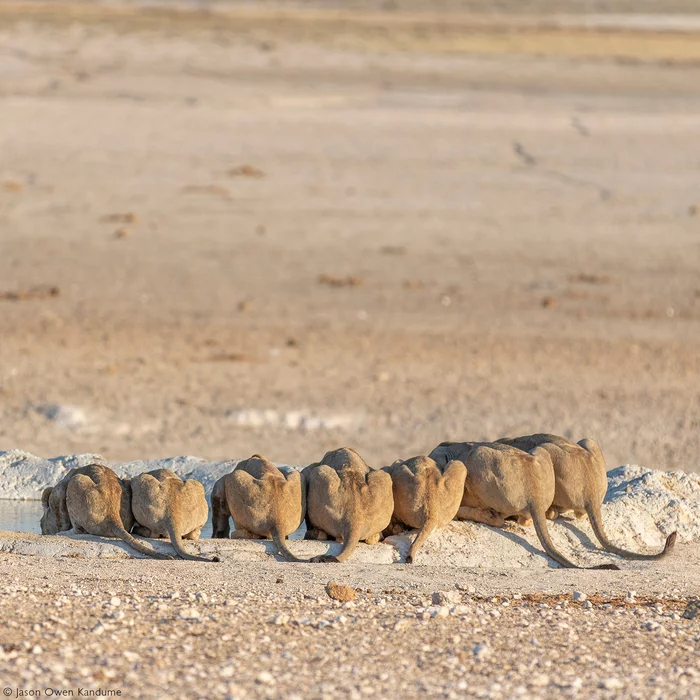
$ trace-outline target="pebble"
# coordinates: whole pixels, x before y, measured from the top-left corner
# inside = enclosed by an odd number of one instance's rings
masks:
[[[530,684],[536,687],[544,687],[548,685],[550,681],[549,677],[545,674],[535,674],[530,680]]]
[[[272,674],[268,671],[264,671],[257,675],[256,681],[260,684],[271,685],[275,684],[275,680]]]
[[[599,685],[599,687],[609,690],[618,690],[624,688],[624,683],[619,679],[614,677],[610,677],[603,680]]]
[[[284,613],[280,613],[271,620],[274,625],[284,625],[288,624],[290,619],[289,615]]]
[[[491,650],[486,642],[481,642],[474,646],[473,651],[474,656],[479,660],[484,660],[488,658],[491,654]]]
[[[432,604],[436,606],[443,606],[453,604],[461,603],[461,594],[456,590],[451,590],[449,591],[438,591],[432,593]]]
[[[326,585],[325,590],[328,596],[333,599],[342,602],[347,602],[354,601],[356,597],[356,591],[352,588],[343,584],[338,584],[330,580]]]
[[[117,596],[113,596],[110,600],[110,605],[113,607],[117,607],[121,605],[121,600]]]
[[[584,593],[580,591],[574,591],[572,597],[574,602],[585,602],[587,599],[587,595]]]
[[[682,616],[685,619],[694,619],[700,616],[700,599],[695,599],[688,602]]]
[[[201,615],[197,608],[193,607],[186,607],[181,609],[177,619],[186,620],[199,620],[201,617]]]
[[[636,591],[632,590],[631,590],[627,592],[625,600],[629,603],[633,603],[636,602],[636,595],[637,595]]]

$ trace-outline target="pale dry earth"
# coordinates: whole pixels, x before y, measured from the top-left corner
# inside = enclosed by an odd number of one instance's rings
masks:
[[[121,689],[124,697],[293,697],[297,698],[424,697],[571,697],[700,698],[700,617],[685,619],[689,583],[677,559],[658,566],[633,566],[623,572],[560,571],[509,577],[498,572],[412,566],[259,564],[167,562],[120,561],[38,558],[0,554],[0,572],[6,582],[0,595],[0,678],[10,688]],[[329,599],[323,588],[330,579],[360,590],[354,602],[342,604]],[[686,572],[698,575],[698,557]],[[573,602],[574,590],[590,599]],[[433,593],[447,592],[433,604]]]
[[[700,193],[700,45],[695,2],[572,2],[562,4],[464,1],[392,3],[363,0],[352,5],[216,3],[216,12],[144,11],[116,3],[1,3],[0,22],[0,449],[18,448],[43,456],[95,451],[114,461],[192,454],[219,461],[261,452],[274,461],[305,465],[343,443],[355,446],[374,467],[429,450],[447,438],[488,438],[543,430],[600,440],[609,463],[700,472]],[[505,569],[365,562],[315,567],[274,562],[261,544],[249,559],[213,565],[76,558],[108,544],[43,556],[22,536],[14,551],[0,553],[0,679],[8,687],[121,688],[125,697],[553,697],[700,697],[700,622],[679,617],[699,589],[697,546],[683,545],[664,563],[625,564],[622,572]],[[329,578],[362,589],[355,608],[336,607],[322,590]],[[514,594],[561,594],[568,602],[574,590],[601,597],[555,609],[561,599],[513,599]],[[464,585],[459,602],[431,608],[431,593]],[[637,602],[621,603],[629,590],[637,590]]]
[[[428,450],[444,438],[481,438],[543,430],[600,440],[611,466],[633,461],[654,468],[698,469],[700,422],[700,217],[698,213],[700,65],[692,61],[655,60],[644,53],[647,33],[630,32],[639,61],[580,56],[513,53],[498,44],[488,56],[476,46],[453,52],[441,32],[448,19],[426,34],[436,46],[400,50],[392,24],[383,25],[383,43],[354,25],[344,45],[323,22],[257,19],[216,21],[207,15],[158,15],[144,24],[139,11],[101,17],[91,2],[91,19],[38,2],[29,13],[4,4],[0,34],[0,292],[26,292],[36,285],[56,285],[58,296],[0,302],[0,445],[45,455],[94,450],[114,460],[196,453],[210,459],[243,457],[258,451],[277,461],[307,463],[340,444],[352,444],[375,466]],[[47,418],[46,404],[73,407],[82,418],[72,424]],[[285,416],[296,411],[317,418],[310,428]],[[362,25],[374,26],[368,5]]]

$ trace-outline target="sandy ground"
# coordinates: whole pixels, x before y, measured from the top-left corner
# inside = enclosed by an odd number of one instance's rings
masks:
[[[700,696],[700,617],[684,618],[700,577],[698,552],[682,544],[674,557],[658,565],[628,564],[623,571],[521,571],[516,578],[503,571],[360,563],[349,565],[295,565],[271,561],[231,561],[224,545],[224,562],[210,565],[187,562],[101,561],[79,555],[56,558],[0,554],[0,573],[6,582],[0,595],[0,676],[5,687],[74,689],[120,689],[125,697],[449,697],[660,697],[696,698]],[[331,600],[323,590],[329,579],[358,590],[355,601],[344,604]],[[447,593],[433,602],[433,593]],[[242,543],[228,542],[230,550]]]
[[[547,34],[535,49],[513,54],[487,31],[492,51],[454,46],[443,36],[452,16],[430,25],[396,11],[392,24],[366,10],[340,40],[332,23],[248,18],[236,22],[235,6],[224,21],[206,15],[100,15],[93,3],[21,11],[4,3],[0,36],[0,293],[25,293],[40,285],[56,286],[59,295],[0,302],[0,445],[45,455],[94,450],[113,460],[193,453],[212,460],[261,452],[279,462],[308,463],[339,444],[352,444],[375,466],[428,450],[445,438],[483,438],[545,430],[601,441],[611,466],[632,462],[655,468],[697,469],[700,440],[700,229],[697,146],[700,142],[700,65],[685,60],[680,36],[698,46],[697,33],[661,32],[679,56],[657,61],[645,53],[650,32],[609,31],[635,41],[637,60],[616,58],[614,44],[593,58],[569,36],[564,54],[547,55]],[[75,406],[85,419],[69,425],[46,418],[45,404]],[[287,414],[331,417],[324,429],[287,428]],[[242,416],[249,411],[280,411],[281,419]],[[403,50],[405,26],[419,37]],[[610,32],[586,30],[586,41]]]
[[[366,0],[349,8],[312,3],[256,8],[224,3],[196,14],[91,3],[1,3],[0,26],[0,449],[20,448],[41,455],[97,451],[112,461],[193,453],[212,460],[262,453],[277,462],[307,464],[341,443],[353,445],[375,466],[427,451],[441,440],[544,431],[598,439],[610,463],[700,471],[700,194],[700,38],[696,19],[677,29],[694,2],[567,2],[566,17],[554,17],[551,0],[537,0],[524,18],[520,3],[446,2],[377,3]],[[351,696],[700,697],[699,621],[678,618],[697,591],[697,554],[691,546],[666,562],[611,572],[524,572],[354,563],[339,568],[295,566],[267,561],[211,565],[85,560],[2,553],[0,679],[10,688],[121,688],[129,697]],[[330,577],[362,589],[355,608],[337,609],[322,590]],[[590,606],[512,596],[544,592],[570,599],[573,589],[603,595]],[[472,585],[455,606],[430,607],[431,592]],[[622,604],[630,589],[651,598]],[[627,14],[632,8],[650,16],[635,24]]]

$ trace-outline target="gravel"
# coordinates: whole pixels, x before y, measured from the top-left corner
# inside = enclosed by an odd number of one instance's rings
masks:
[[[0,575],[5,584],[0,593],[0,678],[11,688],[119,689],[124,697],[300,697],[307,698],[388,697],[601,697],[624,696],[700,698],[700,616],[682,617],[689,610],[697,610],[697,598],[673,590],[685,585],[674,568],[661,565],[621,572],[552,570],[549,574],[516,571],[505,577],[503,572],[368,564],[303,565],[274,562],[225,562],[215,565],[175,562],[56,559],[0,553]],[[341,603],[324,593],[330,577],[356,594],[355,601]],[[572,582],[586,583],[587,600],[573,603]],[[625,595],[631,579],[639,591],[633,602]]]

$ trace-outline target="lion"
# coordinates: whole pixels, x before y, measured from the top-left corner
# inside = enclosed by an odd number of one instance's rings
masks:
[[[351,556],[360,541],[370,544],[378,544],[382,532],[390,523],[393,511],[392,481],[390,475],[384,471],[371,469],[354,449],[342,448],[326,453],[320,463],[311,464],[303,470],[308,483],[306,520],[307,528],[306,539],[326,539],[330,536],[343,543],[343,548],[337,556],[324,555],[311,558],[311,562],[344,562]]]
[[[555,489],[554,469],[549,451],[537,446],[529,453],[501,443],[443,443],[429,454],[439,466],[457,458],[465,464],[467,472],[463,499],[456,518],[471,520],[502,528],[506,518],[514,517],[522,525],[533,523],[539,539],[546,553],[564,568],[619,569],[615,564],[606,564],[593,567],[579,567],[557,551],[548,532],[546,514],[554,499]]]
[[[180,558],[196,561],[219,561],[218,556],[212,559],[190,554],[183,548],[181,539],[197,540],[208,518],[208,506],[203,485],[194,479],[183,481],[170,469],[160,469],[138,475],[132,479],[132,510],[137,524],[134,528],[134,533],[146,537],[167,537]]]
[[[122,540],[139,553],[158,559],[173,559],[171,555],[158,552],[133,537],[130,532],[134,524],[131,487],[129,479],[121,479],[108,467],[96,464],[73,469],[61,479],[55,487],[43,489],[42,498],[43,513],[40,522],[41,532],[46,535],[87,533],[96,536],[113,538]]]
[[[238,464],[233,472],[222,477],[216,482],[211,497],[213,517],[213,538],[229,537],[229,514],[233,519],[235,529],[231,538],[251,539],[271,537],[280,553],[287,561],[302,562],[286,547],[285,538],[297,529],[304,520],[306,505],[306,489],[305,480],[299,471],[289,468],[278,468],[264,457],[256,454]]]
[[[391,475],[394,505],[391,525],[384,534],[396,534],[407,527],[419,529],[406,558],[406,563],[414,563],[416,554],[435,528],[442,527],[455,518],[464,494],[464,486],[467,473],[465,465],[455,459],[440,469],[434,460],[424,456],[417,456],[405,461],[398,461],[383,470]]]
[[[555,475],[555,493],[552,505],[547,514],[548,518],[553,519],[566,512],[573,511],[576,518],[588,517],[595,535],[605,550],[625,558],[641,560],[655,560],[666,556],[673,549],[677,536],[675,531],[667,537],[663,550],[654,554],[647,554],[632,552],[616,546],[608,538],[604,530],[601,509],[608,487],[607,471],[604,457],[597,442],[590,439],[583,439],[576,444],[562,437],[549,434],[536,434],[514,438],[502,438],[498,442],[526,451],[540,446],[549,453],[553,463]]]

